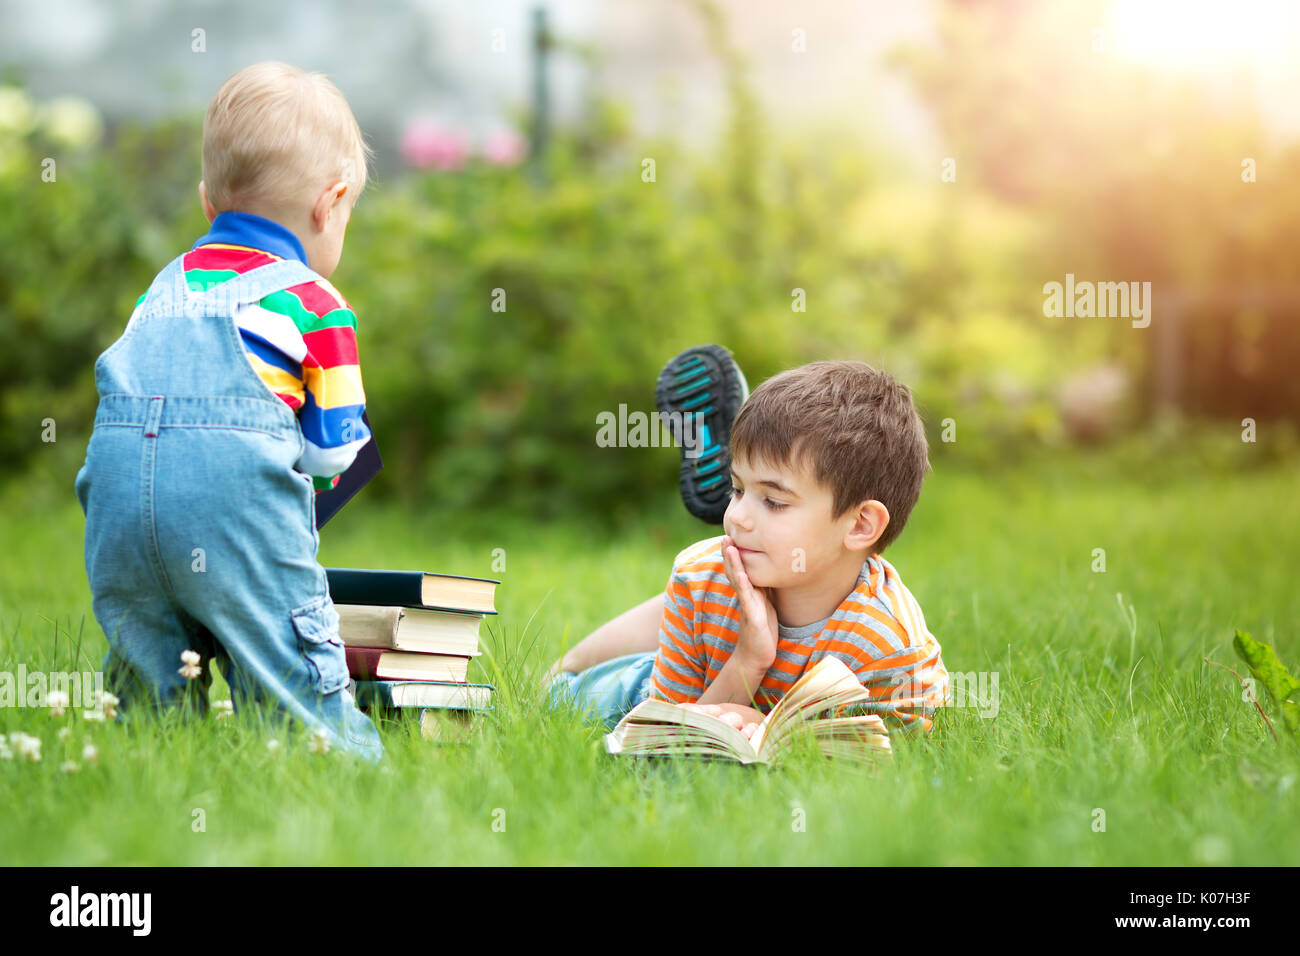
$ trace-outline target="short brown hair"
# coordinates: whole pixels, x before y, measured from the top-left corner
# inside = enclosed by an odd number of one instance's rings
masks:
[[[879,500],[889,511],[890,521],[872,551],[878,554],[899,536],[919,496],[923,477],[929,468],[927,439],[909,389],[887,374],[859,361],[820,361],[785,371],[763,382],[745,401],[733,424],[730,439],[732,454],[750,461],[766,461],[786,468],[796,455],[810,461],[815,479],[833,492],[832,518],[838,518],[865,499]]]
[[[202,157],[203,177],[208,198],[218,212],[285,203],[300,193],[307,195],[339,180],[347,182],[357,196],[366,186],[369,149],[345,97],[326,76],[273,60],[247,66],[226,79],[210,102],[204,119]]]

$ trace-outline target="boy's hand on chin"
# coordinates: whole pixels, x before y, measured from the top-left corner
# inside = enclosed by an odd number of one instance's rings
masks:
[[[752,739],[753,734],[764,719],[764,715],[756,709],[735,703],[713,704],[679,703],[679,707],[718,718],[742,732],[747,739]]]
[[[722,554],[726,576],[739,597],[741,617],[736,649],[733,655],[748,668],[767,670],[775,659],[778,646],[778,618],[767,588],[754,588],[746,572],[737,547],[730,535],[724,535],[722,542]]]

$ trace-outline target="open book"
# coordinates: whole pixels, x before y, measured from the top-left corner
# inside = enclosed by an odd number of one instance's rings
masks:
[[[825,755],[868,762],[891,753],[890,738],[881,717],[875,714],[854,716],[818,717],[828,710],[873,699],[858,679],[839,658],[825,657],[804,674],[768,714],[750,741],[742,732],[715,717],[693,712],[661,700],[647,699],[632,709],[604,739],[608,753],[641,756],[691,755],[734,760],[743,764],[776,762],[801,730],[810,732]]]

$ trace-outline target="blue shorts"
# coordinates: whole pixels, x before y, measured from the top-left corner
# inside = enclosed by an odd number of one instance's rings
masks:
[[[594,713],[610,731],[626,713],[649,697],[651,675],[657,652],[650,651],[622,656],[603,662],[579,673],[560,672],[548,687],[551,702],[558,703],[567,699],[589,714]]]

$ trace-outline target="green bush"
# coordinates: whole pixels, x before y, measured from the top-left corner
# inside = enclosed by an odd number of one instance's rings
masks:
[[[141,291],[166,261],[176,255],[180,242],[203,222],[190,182],[183,197],[178,188],[191,171],[190,153],[197,154],[195,125],[123,126],[109,149],[55,135],[59,129],[39,124],[15,130],[12,121],[25,104],[7,87],[0,133],[0,246],[5,267],[0,273],[0,381],[0,463],[13,470],[45,446],[46,420],[54,420],[60,451],[85,441],[96,407],[93,367],[96,356],[118,337]]]
[[[667,358],[689,345],[716,341],[732,348],[753,386],[782,369],[824,358],[858,358],[889,370],[912,388],[930,431],[933,459],[986,464],[1061,438],[1053,395],[1064,370],[1105,353],[1105,336],[1068,340],[1041,317],[1041,298],[1024,296],[1038,234],[1029,215],[979,195],[901,177],[882,153],[834,134],[773,136],[749,104],[715,152],[692,155],[673,142],[631,142],[617,106],[596,103],[585,124],[555,137],[543,169],[501,168],[474,162],[457,172],[406,172],[369,186],[353,215],[342,260],[332,280],[356,309],[363,384],[386,471],[367,493],[467,510],[506,502],[516,513],[539,516],[575,511],[616,518],[673,485],[679,453],[671,448],[606,448],[595,442],[601,412],[653,412],[653,379]],[[190,246],[206,227],[195,192],[199,171],[199,125],[196,117],[152,126],[119,126],[106,146],[61,150],[57,183],[41,183],[39,158],[56,148],[37,129],[11,135],[0,170],[0,246],[10,267],[0,278],[0,357],[7,382],[0,414],[1,467],[17,469],[41,447],[41,421],[52,416],[59,424],[58,460],[79,458],[95,412],[93,361],[121,332],[135,299],[165,262]],[[645,158],[656,161],[654,182],[641,178]],[[958,440],[943,440],[949,418]]]

